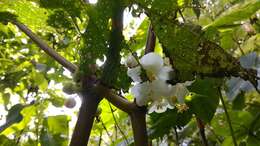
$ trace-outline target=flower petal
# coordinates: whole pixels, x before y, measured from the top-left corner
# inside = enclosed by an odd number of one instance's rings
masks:
[[[132,68],[137,66],[138,64],[137,60],[136,59],[133,55],[129,55],[126,60],[125,63],[127,67]]]
[[[189,94],[189,92],[187,88],[181,83],[178,83],[172,87],[172,91],[170,92],[172,92],[172,96],[175,96],[177,99],[179,103],[184,103],[185,96]]]
[[[161,99],[162,97],[166,97],[170,95],[171,90],[170,89],[170,85],[165,82],[166,81],[160,80],[155,80],[151,82],[151,91],[152,89],[151,99],[154,101]]]
[[[149,101],[150,99],[149,97],[151,96],[149,96],[151,92],[150,85],[150,83],[149,82],[145,82],[141,84],[137,84],[131,88],[130,89],[130,93],[133,94],[136,100],[136,104],[140,106],[146,105]]]
[[[173,70],[170,66],[165,66],[161,68],[157,75],[158,79],[162,80],[166,80],[164,81],[169,80],[172,78],[171,73]]]
[[[138,66],[134,68],[129,68],[127,72],[127,74],[130,78],[131,76],[131,79],[135,82],[141,82],[142,81],[140,76],[141,72],[141,68],[142,67]]]
[[[164,100],[158,101],[154,101],[150,107],[148,113],[156,112],[157,113],[162,113],[166,111],[168,109],[173,109],[173,105],[172,107],[167,101],[163,99]]]
[[[143,67],[146,71],[151,72],[155,74],[157,74],[160,70],[163,65],[163,61],[162,57],[157,54],[153,52],[149,53],[143,56],[140,60],[140,62]]]

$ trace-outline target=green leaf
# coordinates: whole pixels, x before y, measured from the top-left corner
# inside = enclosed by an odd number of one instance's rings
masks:
[[[50,96],[50,98],[48,99],[54,106],[58,107],[62,107],[64,105],[65,99],[65,98],[60,96],[55,93],[55,91],[49,90],[47,91]]]
[[[4,93],[2,96],[5,107],[6,106],[9,104],[10,100],[10,93]]]
[[[22,114],[21,113],[21,112],[25,106],[21,104],[17,104],[13,106],[8,112],[7,118],[6,119],[6,123],[0,127],[0,133],[1,133],[7,128],[11,126],[15,123],[19,123],[23,118]]]
[[[187,98],[186,97],[186,102],[190,109],[196,116],[205,122],[210,122],[214,115],[217,107],[219,103],[219,95],[218,91],[219,81],[218,79],[206,78],[208,79],[196,79],[194,83],[189,87],[189,91],[193,93]]]
[[[233,144],[232,137],[230,136],[226,138],[225,139],[222,144],[221,146],[233,146]]]
[[[11,0],[2,0],[0,4],[0,12],[2,11],[6,12],[11,12],[12,19],[13,17],[14,19],[16,14],[17,18],[17,19],[26,24],[29,25],[31,29],[36,30],[44,26],[45,31],[46,30],[50,28],[48,27],[46,27],[46,23],[45,23],[47,19],[46,10],[42,8],[39,8],[39,5],[34,2],[29,2],[26,0],[21,0],[17,1]],[[30,21],[33,19],[35,21]]]
[[[185,126],[190,120],[192,116],[190,110],[186,111],[182,113],[178,112],[176,108],[172,109],[167,109],[167,111],[163,113],[155,113],[155,112],[150,114],[151,122],[151,126],[152,132],[151,137],[157,138],[158,137],[162,137],[166,134],[169,134],[172,129],[177,126]]]
[[[247,146],[259,146],[260,145],[260,141],[259,138],[251,136],[248,136],[247,141]]]
[[[149,23],[148,19],[144,19],[143,21],[137,30],[136,33],[131,39],[129,43],[130,43],[129,46],[130,49],[135,52],[136,51],[143,48],[145,46],[147,33],[148,29]],[[129,50],[125,50],[129,53],[130,53]]]
[[[209,26],[221,27],[230,26],[236,26],[238,23],[240,26],[240,21],[247,19],[257,11],[260,9],[260,1],[258,0],[248,0],[243,3],[241,3],[231,8],[216,19]]]
[[[16,145],[15,141],[10,139],[7,137],[3,135],[0,135],[0,142],[1,146],[12,146]]]
[[[245,95],[242,91],[233,101],[232,105],[232,109],[237,110],[241,110],[246,106],[245,102],[246,98],[245,100]]]
[[[56,116],[50,116],[46,118],[45,118],[43,123],[44,127],[42,129],[40,137],[40,141],[42,146],[67,146],[68,142],[68,124],[69,120],[67,116],[65,115],[60,115]]]
[[[5,23],[9,21],[10,20],[15,20],[17,16],[12,14],[8,12],[1,12],[0,10],[0,21],[1,23]]]
[[[245,111],[228,111],[233,129],[236,134],[241,136],[249,134],[248,133],[248,129],[253,120],[253,117],[249,112]],[[222,113],[218,113],[213,119],[211,123],[211,125],[214,129],[214,131],[217,135],[226,137],[229,136],[230,136],[230,130],[228,127],[227,129],[228,125],[225,114],[224,112]]]
[[[7,125],[5,125],[9,127],[4,127],[4,129],[1,129],[1,134],[8,135],[23,129],[28,126],[28,124],[31,120],[32,116],[36,114],[36,107],[33,105],[24,105],[18,104],[11,108],[7,116]],[[10,122],[8,122],[8,118],[9,120]],[[10,125],[11,124],[13,125]],[[2,131],[3,130],[5,131]]]
[[[40,87],[38,88],[43,91],[47,89],[48,87],[48,82],[45,78],[43,74],[38,72],[33,71],[32,74],[32,78],[36,85]]]

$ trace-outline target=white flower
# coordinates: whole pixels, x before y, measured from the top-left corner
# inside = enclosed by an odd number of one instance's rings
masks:
[[[136,67],[138,64],[137,60],[136,59],[133,55],[129,55],[126,60],[125,63],[127,67],[132,68]]]
[[[168,66],[163,66],[165,67],[162,67],[157,75],[158,78],[162,80],[168,80],[172,78],[170,72],[174,71],[173,70],[172,68]]]
[[[127,72],[127,74],[130,78],[131,76],[131,79],[135,82],[141,82],[142,81],[140,76],[141,72],[141,68],[142,67],[138,66],[134,68],[129,68]]]
[[[176,85],[172,86],[171,87],[170,95],[168,96],[168,100],[171,105],[175,105],[174,104],[176,98],[179,103],[184,103],[185,99],[185,95],[186,97],[189,93],[188,89],[186,88],[187,84],[190,85],[190,82],[187,82],[183,83],[177,83]]]
[[[171,90],[170,85],[168,85],[165,81],[159,80],[155,80],[151,82],[148,81],[143,83],[139,83],[135,85],[131,88],[130,89],[130,93],[133,94],[136,99],[136,101],[137,105],[141,106],[145,105],[150,101],[158,101],[162,99],[164,97],[168,96]]]
[[[162,57],[157,54],[152,52],[145,55],[140,59],[140,62],[141,66],[137,66],[133,68],[129,67],[128,71],[127,72],[128,76],[135,82],[137,82],[138,83],[131,88],[130,89],[130,93],[133,94],[136,100],[136,104],[139,106],[143,106],[148,104],[149,101],[153,101],[151,111],[162,112],[164,112],[166,109],[171,107],[167,100],[168,97],[171,96],[172,86],[166,83],[166,79],[167,80],[171,79],[170,72],[174,70],[170,66],[164,66],[164,62],[162,58]],[[142,83],[141,76],[140,78],[141,72],[143,68],[149,80]]]
[[[170,72],[174,70],[169,66],[164,66],[164,61],[161,56],[153,52],[152,52],[145,55],[140,59],[140,63],[146,72],[150,80],[158,79],[165,80],[169,80],[171,78],[170,73]]]
[[[149,79],[151,80],[160,79],[165,81],[171,79],[170,72],[174,71],[173,70],[170,66],[164,66],[163,60],[162,57],[155,53],[151,52],[143,56],[140,60],[140,62],[141,66],[132,67],[133,66],[129,67],[129,68],[127,72],[128,76],[131,77],[134,82],[141,82],[141,77],[140,79],[141,72],[141,67],[143,68],[146,72]],[[134,60],[132,59],[127,59],[130,60]],[[138,62],[134,63],[137,64],[137,63]],[[131,58],[130,56],[129,58]]]
[[[140,62],[142,66],[146,71],[151,72],[156,74],[160,72],[160,71],[163,66],[163,59],[157,54],[152,52],[150,53],[149,53],[143,56],[140,60]]]

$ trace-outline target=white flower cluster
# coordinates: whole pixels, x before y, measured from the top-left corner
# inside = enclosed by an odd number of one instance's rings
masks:
[[[153,52],[152,52],[143,56],[139,61],[131,55],[127,58],[126,63],[128,69],[127,73],[130,78],[134,81],[134,86],[130,88],[130,93],[135,97],[137,105],[142,106],[146,105],[150,102],[152,102],[149,112],[153,112],[154,111],[160,113],[166,111],[168,107],[172,109],[177,100],[179,103],[184,103],[184,98],[189,92],[186,86],[189,84],[185,83],[178,83],[175,85],[168,84],[166,81],[171,79],[171,73],[173,70],[170,64],[166,62],[164,62],[163,58],[159,55]],[[142,80],[141,76],[143,70],[148,80]]]

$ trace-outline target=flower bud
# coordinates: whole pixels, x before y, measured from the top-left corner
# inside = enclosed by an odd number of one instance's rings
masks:
[[[136,59],[133,55],[129,55],[127,58],[125,63],[127,67],[132,68],[136,67],[138,64],[137,60]]]
[[[254,27],[249,23],[245,23],[242,25],[242,29],[250,35],[252,35],[256,33]]]

